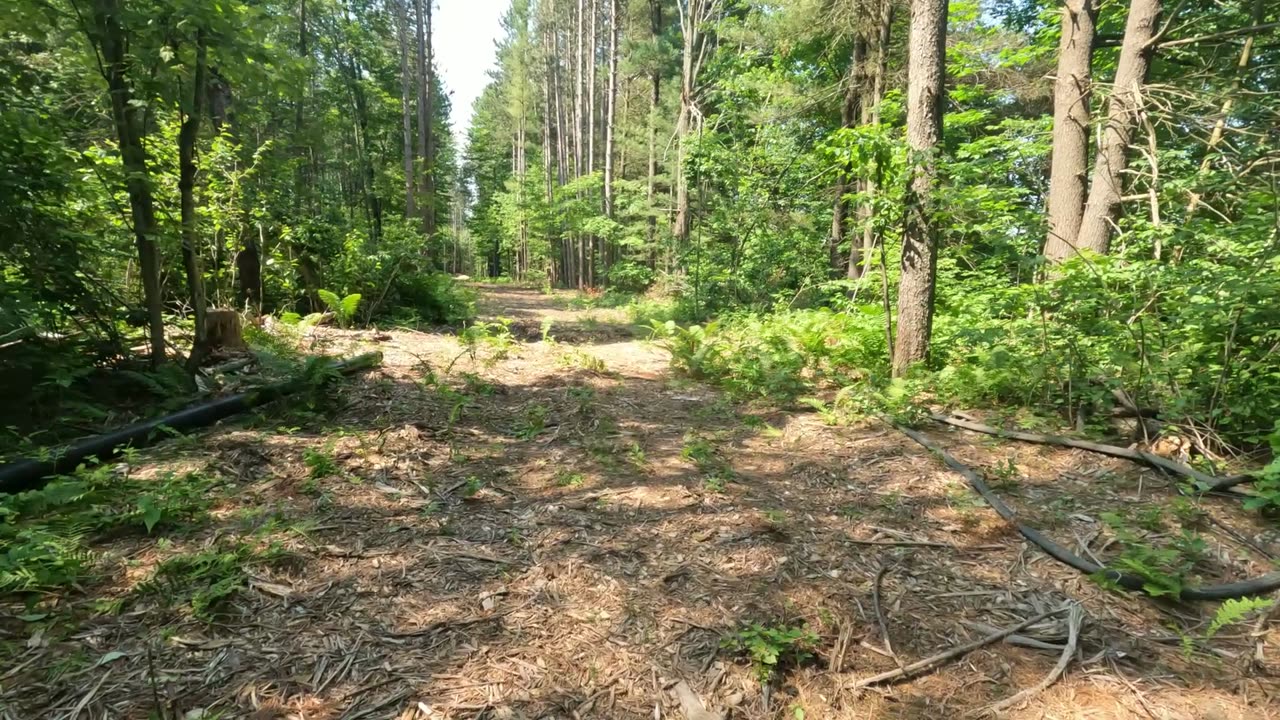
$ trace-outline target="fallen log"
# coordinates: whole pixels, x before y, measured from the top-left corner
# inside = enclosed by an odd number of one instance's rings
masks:
[[[295,393],[307,387],[307,383],[299,379],[292,379],[236,394],[209,400],[162,417],[139,422],[104,434],[80,440],[48,453],[48,458],[24,458],[0,465],[0,493],[15,493],[39,488],[52,476],[71,472],[88,459],[109,460],[128,447],[143,447],[152,443],[167,430],[182,432],[210,425],[220,420]],[[334,362],[334,370],[347,375],[378,366],[383,358],[381,353],[373,352]]]
[[[1126,459],[1193,480],[1201,492],[1224,491],[1254,479],[1251,475],[1237,475],[1220,478],[1208,475],[1186,465],[1150,452],[1060,436],[1002,429],[971,421],[935,413],[929,416],[937,422],[976,432],[1019,441],[1081,449],[1104,455]]]
[[[979,474],[918,432],[885,418],[895,428],[940,458],[950,468],[964,477],[972,488],[1005,520],[1021,535],[1053,558],[1085,574],[1098,575],[1126,590],[1145,591],[1146,582],[1142,577],[1111,568],[1103,567],[1077,555],[1037,530],[1018,521],[1015,512],[998,496],[994,493]],[[1202,587],[1182,587],[1177,599],[1201,601],[1223,600],[1270,593],[1280,588],[1280,570],[1245,581]]]

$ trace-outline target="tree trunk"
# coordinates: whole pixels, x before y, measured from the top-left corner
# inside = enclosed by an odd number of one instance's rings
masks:
[[[424,94],[420,102],[423,106],[426,119],[425,152],[423,158],[424,165],[422,210],[424,222],[424,228],[429,244],[437,233],[437,206],[435,172],[436,143],[434,123],[435,117],[434,104],[435,96],[434,56],[432,40],[432,10],[433,0],[425,0],[425,60],[423,86]]]
[[[409,25],[408,0],[399,0],[397,7],[398,15],[397,32],[399,48],[403,147],[403,164],[405,195],[405,218],[416,217],[415,196],[415,181],[413,145],[413,89],[414,83],[410,67],[409,52]]]
[[[885,80],[887,73],[888,50],[894,14],[894,0],[881,0],[879,11],[879,25],[876,40],[877,59],[871,79],[866,88],[867,95],[862,104],[862,111],[865,117],[864,123],[878,127],[881,121],[881,111],[880,104],[883,100]],[[875,200],[883,170],[878,161],[872,171],[864,180],[864,198],[859,207],[859,216],[862,223],[862,250],[860,254],[863,263],[867,263],[876,247],[882,245],[881,233],[875,222]],[[854,249],[851,242],[851,266],[855,264],[853,256]],[[863,276],[867,271],[865,265],[861,270]],[[886,323],[891,324],[892,320],[886,316]],[[887,285],[887,278],[882,279]]]
[[[909,44],[907,106],[908,184],[904,201],[905,216],[898,304],[898,330],[893,358],[893,375],[902,376],[913,363],[927,360],[931,335],[935,293],[938,235],[934,193],[938,152],[942,134],[942,119],[945,97],[945,46],[948,0],[913,0]]]
[[[1132,0],[1123,38],[1112,95],[1108,101],[1108,117],[1094,162],[1093,175],[1076,248],[1104,254],[1109,250],[1111,234],[1120,210],[1123,187],[1123,175],[1127,167],[1129,144],[1141,112],[1142,89],[1154,50],[1152,43],[1162,8],[1162,0]]]
[[[1083,217],[1087,189],[1090,116],[1091,64],[1097,9],[1095,0],[1066,0],[1061,15],[1061,36],[1054,93],[1054,114],[1049,191],[1047,202],[1048,231],[1043,254],[1050,262],[1060,262],[1074,254]]]
[[[420,213],[424,238],[424,252],[430,264],[434,265],[431,235],[433,228],[429,226],[428,216],[432,215],[434,186],[429,187],[427,180],[430,174],[428,159],[431,131],[431,113],[428,48],[429,19],[428,8],[432,0],[415,0],[415,26],[417,45],[416,57],[418,86],[417,113],[418,128],[417,133],[415,174],[418,190],[416,209]]]
[[[846,238],[846,223],[851,214],[851,204],[845,196],[857,188],[847,166],[837,170],[831,230],[829,241],[829,261],[833,278],[843,274],[853,281],[861,276],[860,260],[857,243],[850,240],[847,269],[844,264],[841,248]],[[866,57],[866,41],[861,35],[855,39],[846,78],[841,113],[841,128],[848,129],[855,127],[860,120],[861,112],[860,102],[866,75],[864,66]]]
[[[683,39],[680,106],[675,130],[677,146],[675,189],[675,219],[672,232],[677,246],[682,247],[687,243],[691,229],[688,184],[685,162],[693,110],[694,57],[698,44],[700,8],[704,0],[686,0],[686,11],[681,17],[681,27]]]
[[[152,366],[158,366],[165,359],[165,343],[160,284],[160,258],[155,242],[157,227],[154,204],[144,143],[145,133],[139,107],[134,104],[128,74],[129,62],[126,33],[120,19],[121,11],[119,0],[95,0],[93,26],[89,33],[90,39],[97,47],[102,59],[101,68],[109,89],[112,117],[116,130],[120,154],[126,177],[126,185],[147,315]]]
[[[649,266],[651,270],[656,269],[657,241],[657,221],[655,201],[657,166],[656,141],[658,113],[661,85],[661,70],[656,62],[651,74],[650,110],[648,122],[647,204],[649,213],[647,238],[649,247]],[[656,51],[659,47],[661,31],[662,0],[650,0],[651,20],[651,40]]]
[[[608,67],[606,110],[604,125],[605,134],[603,199],[605,216],[612,218],[614,213],[613,201],[615,126],[615,111],[617,91],[619,17],[618,8],[618,0],[610,0]]]
[[[203,31],[197,28],[195,38],[195,52],[190,105],[180,127],[178,140],[179,150],[179,182],[182,235],[182,254],[194,322],[194,338],[186,369],[193,374],[203,361],[209,350],[205,317],[206,303],[202,271],[198,246],[199,242],[194,191],[196,170],[195,149],[204,107],[207,52]]]
[[[307,310],[313,312],[322,308],[318,296],[319,282],[318,273],[308,247],[295,240],[291,245],[291,251],[294,256],[299,279],[307,300]],[[305,116],[305,103],[310,77],[308,83],[299,87],[295,107],[294,135],[300,154],[310,158],[311,180],[323,176],[316,170],[317,164],[315,155],[304,142]],[[308,164],[300,162],[295,177],[295,209],[299,222],[304,217],[307,205],[306,198],[308,187]],[[305,63],[309,58],[307,12],[306,0],[299,0],[299,13],[298,58]],[[257,264],[259,280],[261,276],[260,256],[250,258]],[[244,269],[240,268],[240,276],[244,278]]]
[[[544,30],[542,36],[544,51],[544,64],[542,76],[543,103],[542,132],[544,201],[554,217],[554,194],[553,189],[551,128],[553,120],[551,89],[552,64],[555,60],[548,50],[552,47],[549,32]],[[548,250],[548,262],[555,247],[553,223],[546,223],[546,238]],[[547,282],[554,284],[554,273],[550,274]]]

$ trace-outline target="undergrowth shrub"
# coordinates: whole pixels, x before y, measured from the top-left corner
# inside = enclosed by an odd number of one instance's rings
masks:
[[[1192,426],[1225,446],[1250,447],[1265,443],[1280,412],[1280,258],[1235,246],[1219,262],[1155,263],[1121,256],[1080,258],[1057,268],[1048,282],[1011,284],[988,268],[961,267],[955,258],[943,258],[930,361],[913,372],[914,394],[928,394],[936,402],[963,406],[1019,406],[1067,420],[1105,418],[1115,390],[1123,390],[1142,406],[1159,410],[1164,420]],[[889,387],[884,310],[878,302],[840,308],[783,309],[772,313],[738,311],[701,325],[680,326],[674,319],[648,323],[659,343],[672,354],[673,367],[720,385],[739,398],[770,398],[781,402],[853,385],[856,404]],[[835,297],[826,301],[838,308],[847,303]]]
[[[94,558],[90,546],[98,537],[128,532],[151,534],[162,531],[180,531],[198,524],[209,504],[209,491],[217,480],[199,473],[171,474],[145,481],[117,475],[111,466],[101,466],[54,479],[43,488],[12,495],[0,493],[0,589],[0,593],[42,591],[74,584],[92,569]]]
[[[649,325],[660,346],[672,353],[672,366],[695,377],[712,380],[739,398],[768,398],[788,402],[821,387],[837,388],[883,374],[887,356],[885,342],[875,314],[860,308],[845,313],[821,308],[789,311],[770,315],[739,314],[701,325],[682,327],[672,321]]]

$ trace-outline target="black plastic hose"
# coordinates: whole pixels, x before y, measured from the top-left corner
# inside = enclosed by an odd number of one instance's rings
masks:
[[[40,488],[53,476],[71,472],[83,462],[92,458],[104,461],[114,458],[125,448],[146,446],[163,437],[162,428],[182,432],[210,425],[220,420],[294,393],[306,387],[306,382],[294,379],[260,387],[250,391],[213,399],[156,419],[143,421],[100,435],[84,439],[50,452],[48,459],[24,458],[0,465],[0,493],[16,493]],[[342,374],[351,374],[378,366],[382,360],[382,353],[373,352],[334,362],[333,369]]]

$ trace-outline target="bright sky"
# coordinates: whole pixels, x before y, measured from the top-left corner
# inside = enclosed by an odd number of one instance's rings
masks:
[[[509,0],[435,0],[438,6],[433,18],[433,38],[436,63],[446,88],[452,95],[452,117],[454,133],[461,153],[470,122],[473,104],[489,80],[487,73],[495,64],[495,43],[501,35],[501,18],[509,4]]]

